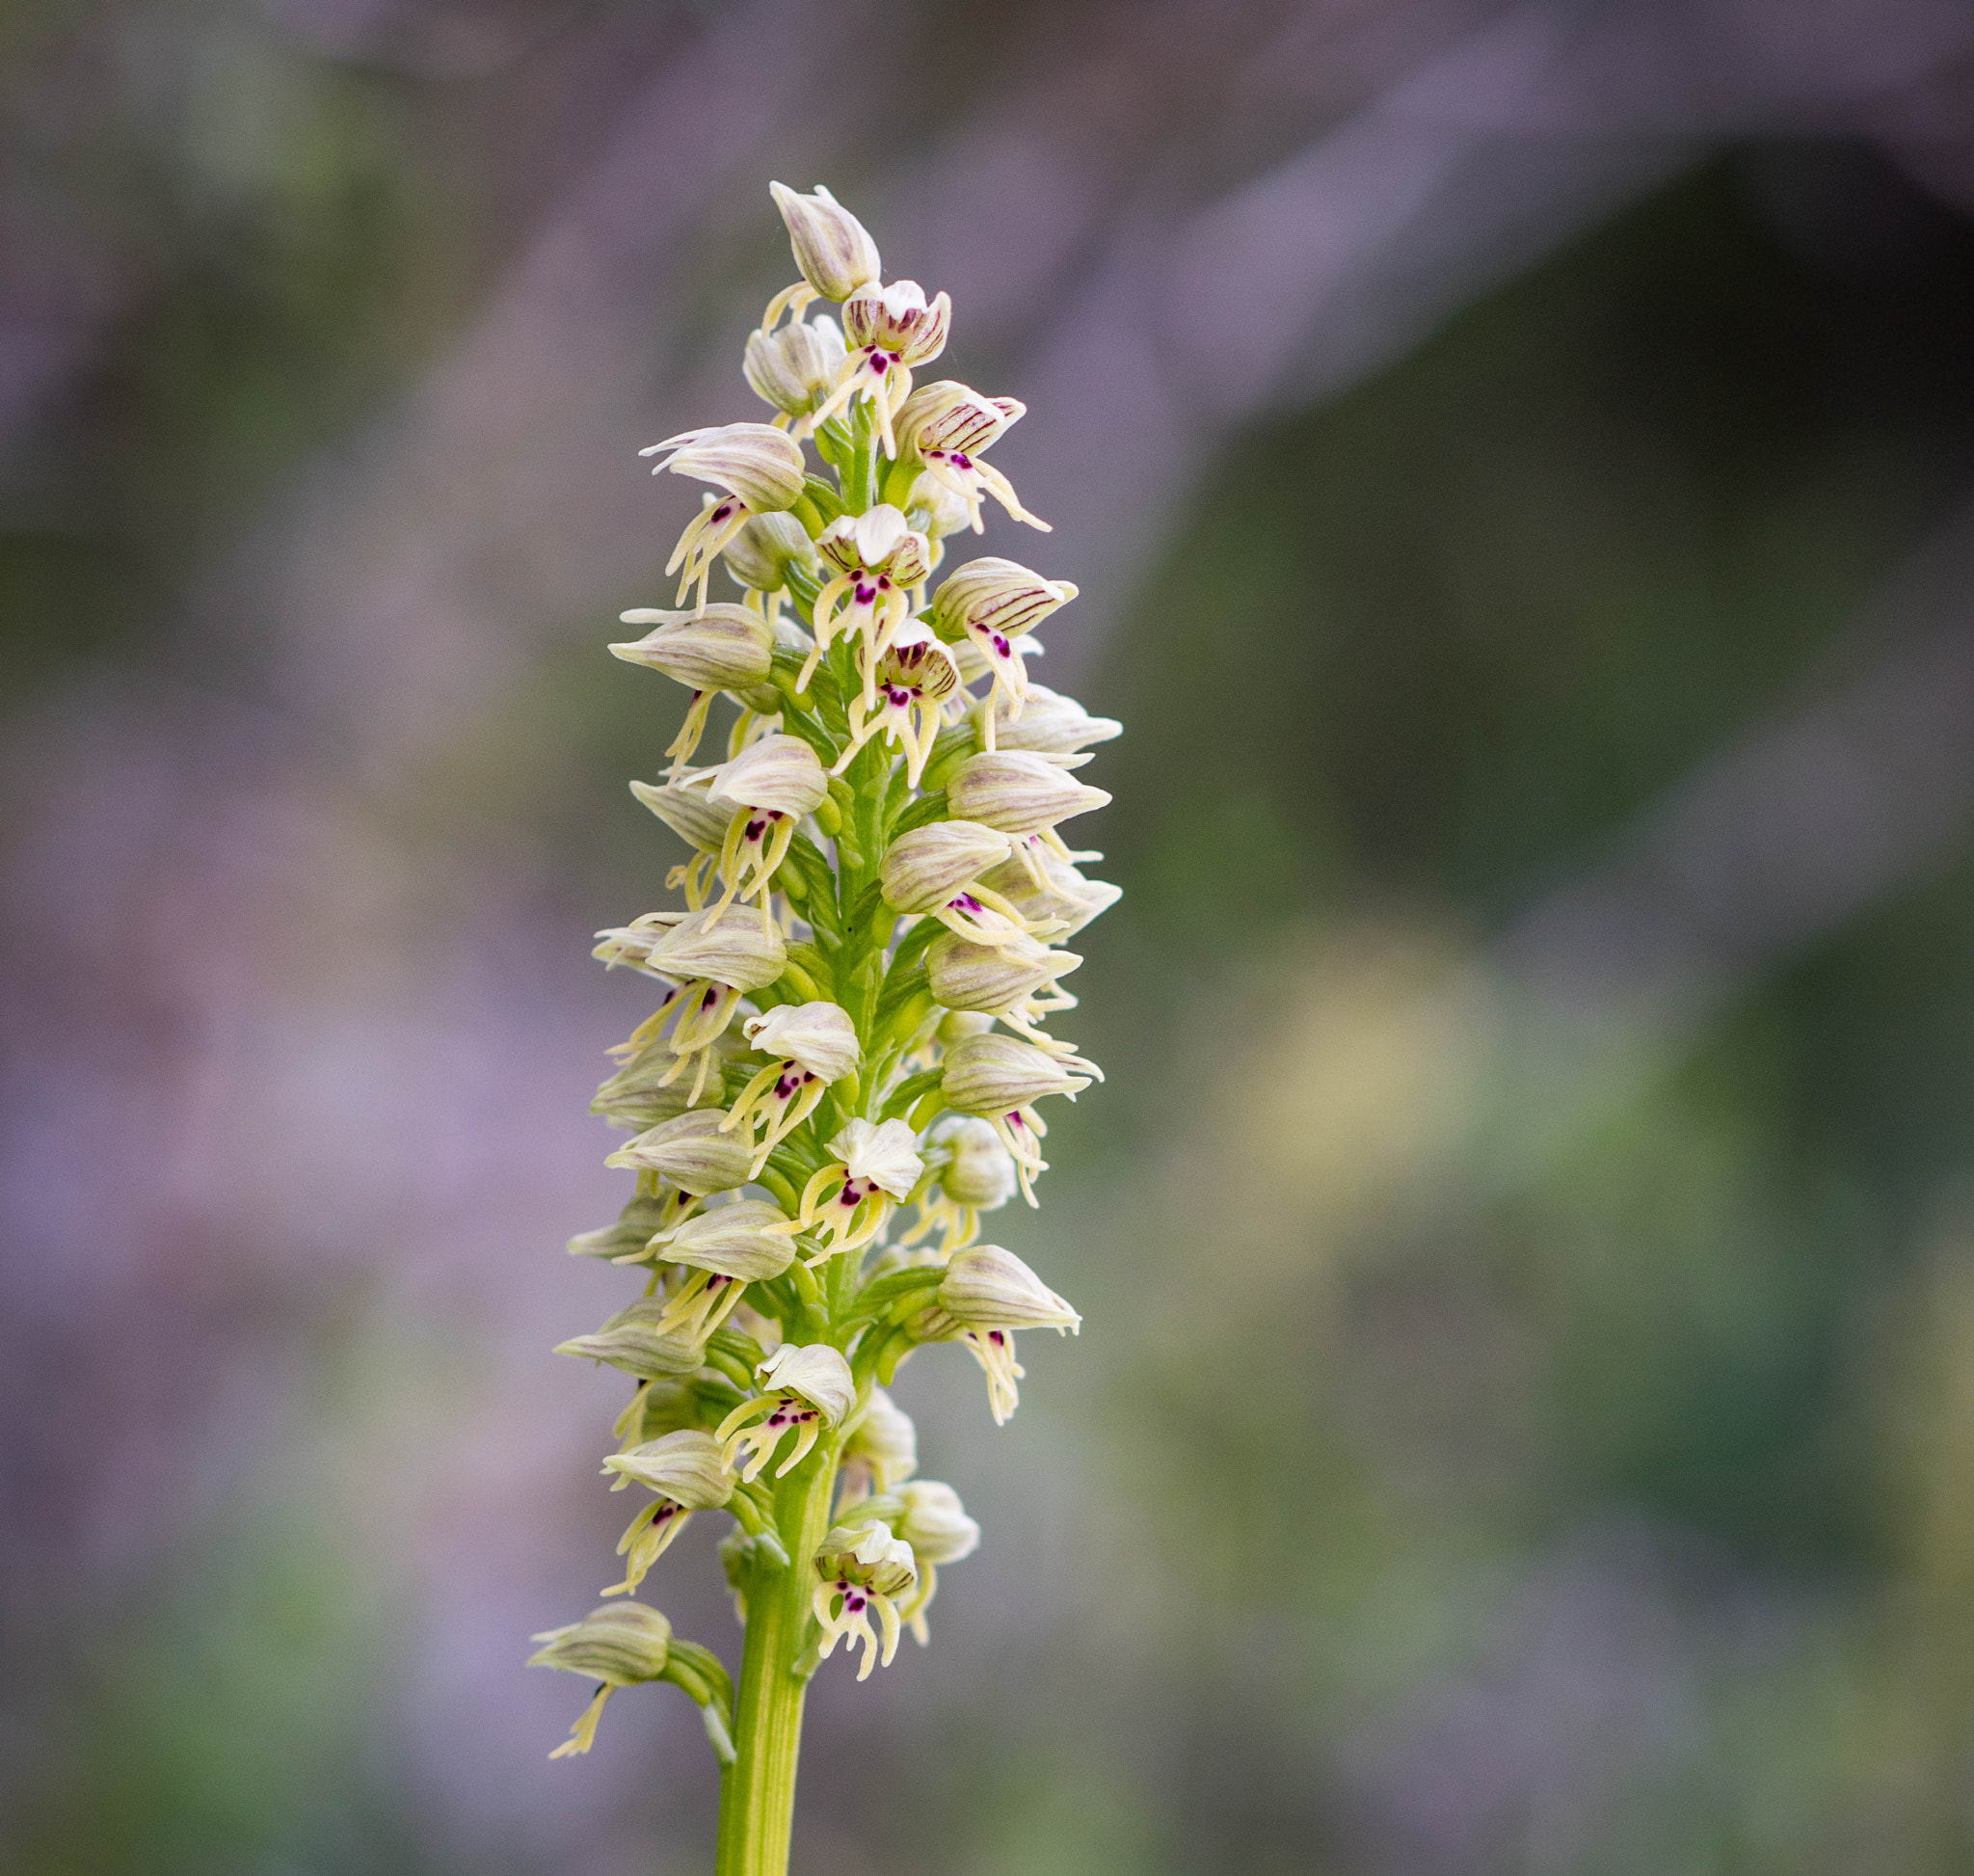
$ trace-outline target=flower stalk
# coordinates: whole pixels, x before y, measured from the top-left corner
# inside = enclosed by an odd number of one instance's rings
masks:
[[[826,190],[804,196],[774,185],[802,279],[776,296],[746,348],[744,373],[774,419],[684,432],[645,453],[711,488],[666,566],[680,581],[672,605],[625,612],[646,634],[610,650],[689,693],[667,772],[632,791],[688,850],[667,880],[686,900],[599,934],[598,958],[660,983],[658,1007],[618,1048],[592,1110],[631,1136],[607,1161],[636,1181],[617,1221],[571,1240],[571,1253],[636,1272],[644,1290],[559,1351],[619,1369],[632,1383],[602,1467],[614,1490],[644,1493],[618,1549],[626,1569],[590,1618],[544,1635],[534,1662],[589,1675],[598,1689],[557,1756],[587,1753],[617,1688],[665,1679],[698,1702],[722,1774],[717,1876],[785,1876],[806,1686],[842,1643],[860,1680],[890,1662],[905,1631],[925,1644],[938,1568],[970,1555],[980,1534],[949,1486],[918,1478],[917,1432],[885,1389],[920,1348],[958,1343],[981,1367],[997,1423],[1016,1408],[1017,1332],[1077,1332],[1081,1318],[1013,1252],[979,1241],[987,1216],[1036,1191],[1047,1097],[1074,1098],[1101,1074],[1047,1025],[1076,1003],[1059,982],[1083,960],[1059,945],[1117,898],[1056,830],[1110,797],[1068,774],[1119,727],[1026,678],[1033,629],[1077,596],[1075,587],[995,556],[942,572],[948,536],[980,532],[989,496],[1014,520],[1045,528],[982,455],[1025,411],[1017,400],[912,377],[944,353],[952,308],[910,281],[884,284],[876,243]],[[689,1518],[732,1518],[720,1550],[744,1634],[737,1680],[641,1597]],[[710,597],[722,571],[738,597]]]

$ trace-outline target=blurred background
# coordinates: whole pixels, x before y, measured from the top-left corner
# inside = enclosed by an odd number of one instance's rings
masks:
[[[619,1203],[587,1097],[648,996],[590,963],[589,932],[658,903],[670,841],[624,788],[657,771],[677,693],[602,654],[620,607],[648,603],[694,492],[646,477],[634,449],[689,424],[754,418],[739,342],[791,267],[766,182],[828,183],[871,226],[892,274],[954,296],[947,371],[1032,409],[996,456],[1054,534],[993,527],[985,546],[1082,584],[1037,674],[1129,726],[1089,771],[1117,803],[1086,827],[1128,897],[1086,939],[1073,1033],[1111,1080],[1053,1122],[1045,1211],[1001,1213],[997,1231],[1086,1312],[1080,1342],[1030,1337],[1023,1410],[997,1433],[971,1363],[928,1353],[900,1378],[928,1474],[956,1483],[987,1536],[939,1596],[932,1643],[861,1687],[833,1660],[812,1699],[796,1863],[806,1876],[1950,1872],[1974,1863],[1974,10],[1952,0],[1192,0],[951,8],[850,0],[15,0],[0,13],[0,1866],[11,1876],[663,1876],[709,1867],[715,1777],[690,1705],[665,1689],[615,1702],[591,1758],[548,1764],[584,1690],[520,1665],[528,1634],[591,1607],[623,1514],[593,1467],[620,1382],[547,1353],[618,1306],[627,1279],[560,1251]],[[683,1631],[737,1653],[708,1529],[693,1528],[649,1587]]]

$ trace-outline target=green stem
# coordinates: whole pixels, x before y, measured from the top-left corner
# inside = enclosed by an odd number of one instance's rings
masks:
[[[776,1518],[792,1565],[782,1569],[758,1564],[749,1572],[746,1588],[748,1615],[734,1717],[735,1762],[724,1772],[714,1876],[787,1876],[806,1679],[794,1671],[809,1618],[814,1578],[810,1562],[827,1530],[837,1466],[834,1443],[815,1453],[776,1489]]]

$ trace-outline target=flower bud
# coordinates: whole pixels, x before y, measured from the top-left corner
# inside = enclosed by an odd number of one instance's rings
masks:
[[[1011,560],[988,555],[965,563],[942,583],[932,600],[932,625],[942,638],[950,644],[972,634],[987,642],[1013,640],[1077,596],[1078,588],[1069,581],[1052,581]]]
[[[926,952],[925,963],[933,1000],[949,1008],[994,1011],[1006,1010],[1045,985],[1080,967],[1082,959],[1075,953],[1052,950],[1027,937],[1012,938],[996,947],[974,944],[948,931],[933,943]]]
[[[991,1032],[961,1039],[947,1051],[941,1088],[947,1104],[960,1113],[1002,1115],[1050,1094],[1073,1094],[1090,1085],[1088,1078],[1070,1071],[1065,1059],[1013,1037]]]
[[[844,1165],[848,1179],[870,1182],[893,1197],[901,1199],[908,1195],[923,1172],[923,1163],[917,1150],[917,1135],[907,1122],[895,1118],[876,1125],[862,1117],[850,1120],[828,1144],[828,1152]]]
[[[697,692],[753,685],[766,678],[772,667],[773,630],[761,615],[736,603],[715,603],[697,613],[639,608],[621,613],[620,620],[627,624],[656,623],[657,629],[639,641],[612,644],[608,649],[619,658],[658,670]]]
[[[639,1602],[620,1602],[600,1606],[577,1623],[537,1634],[530,1639],[542,1645],[526,1663],[573,1672],[614,1687],[655,1680],[665,1674],[671,1638],[671,1624],[661,1613]]]
[[[713,1510],[727,1504],[739,1481],[722,1461],[720,1444],[707,1433],[697,1428],[673,1432],[603,1460],[604,1469],[631,1480],[689,1510]]]
[[[909,369],[938,358],[947,344],[951,309],[948,294],[942,291],[928,304],[918,281],[896,281],[888,285],[867,284],[848,295],[843,303],[844,335],[849,345],[888,353]]]
[[[787,945],[779,929],[771,925],[764,933],[760,916],[730,908],[696,912],[673,926],[649,951],[647,970],[680,982],[704,978],[744,992],[762,988],[779,978],[787,967]]]
[[[757,331],[747,338],[742,368],[748,385],[765,402],[791,417],[807,415],[826,400],[841,374],[847,354],[841,332],[834,320],[825,315],[811,322],[791,321],[770,332]]]
[[[982,1245],[955,1251],[937,1292],[938,1306],[967,1328],[1017,1330],[1047,1327],[1080,1331],[1080,1316],[1062,1299],[1048,1289],[1020,1258],[998,1246]]]
[[[757,1200],[742,1200],[688,1219],[665,1233],[656,1247],[667,1260],[748,1282],[766,1280],[781,1274],[793,1260],[795,1245],[787,1235],[769,1235],[766,1227],[785,1222],[785,1215],[777,1204]]]
[[[960,1497],[950,1486],[937,1481],[911,1481],[895,1493],[901,1509],[889,1520],[895,1535],[910,1545],[919,1564],[937,1567],[960,1562],[976,1550],[980,1537],[980,1525],[965,1513]]]
[[[976,711],[994,710],[993,742],[995,749],[1066,756],[1121,735],[1122,725],[1116,720],[1090,716],[1080,704],[1043,685],[1028,683],[1020,715],[1010,716],[1007,694],[999,688]]]
[[[759,1364],[756,1372],[763,1386],[779,1394],[795,1394],[819,1410],[831,1425],[840,1422],[855,1405],[857,1388],[844,1355],[827,1344],[799,1346],[785,1343]]]
[[[743,1032],[760,1053],[774,1058],[793,1059],[802,1069],[826,1083],[834,1083],[853,1072],[861,1059],[861,1046],[853,1021],[839,1005],[823,1000],[795,1005],[778,1005],[760,1015],[745,1019]]]
[[[724,1115],[717,1110],[692,1111],[650,1129],[608,1157],[605,1166],[660,1173],[684,1191],[702,1196],[738,1187],[748,1182],[753,1155],[750,1143],[738,1134],[720,1131]]]
[[[880,873],[881,891],[886,903],[902,913],[924,913],[944,904],[1009,854],[1010,835],[974,820],[958,819],[928,824],[898,835],[884,857]]]
[[[982,453],[1026,414],[1026,406],[1014,398],[989,398],[956,381],[940,381],[916,389],[901,406],[893,423],[901,451],[918,457],[934,450],[971,455]]]
[[[861,572],[887,575],[898,587],[911,588],[922,581],[930,571],[930,547],[924,536],[911,529],[903,513],[893,505],[879,503],[862,514],[839,516],[816,541],[817,553],[842,576]]]
[[[1014,1159],[988,1122],[973,1115],[948,1114],[936,1124],[928,1136],[928,1144],[950,1155],[939,1173],[939,1185],[946,1197],[957,1204],[979,1210],[995,1210],[1009,1202],[1018,1185]]]
[[[803,524],[787,513],[771,513],[750,517],[722,550],[728,570],[741,585],[762,592],[772,592],[786,585],[789,567],[813,569],[816,559],[814,546]]]
[[[718,853],[736,810],[733,803],[713,802],[704,785],[674,783],[657,786],[634,780],[629,785],[633,796],[690,845],[702,851]]]
[[[918,1462],[916,1429],[911,1419],[882,1388],[873,1388],[863,1418],[846,1440],[842,1451],[845,1469],[881,1492],[893,1490],[915,1473]]]
[[[820,186],[806,197],[775,181],[770,192],[788,230],[796,265],[808,283],[823,298],[840,303],[857,289],[878,281],[881,269],[879,252],[871,237],[855,216],[840,205],[827,189]]]
[[[658,1334],[656,1326],[668,1307],[662,1297],[641,1298],[612,1317],[596,1333],[573,1338],[557,1346],[553,1353],[600,1361],[642,1380],[691,1374],[703,1363],[703,1350],[697,1341],[685,1335]]]
[[[803,494],[806,470],[800,448],[785,432],[767,424],[736,423],[688,431],[639,451],[640,456],[663,455],[652,472],[669,471],[714,483],[738,498],[754,514],[789,509]]]
[[[1016,836],[1053,828],[1058,821],[1107,806],[1112,797],[1106,791],[1079,784],[1044,758],[1030,753],[995,751],[977,754],[962,763],[947,781],[947,798],[952,814]]]
[[[708,791],[713,799],[796,816],[812,813],[828,794],[828,776],[811,746],[797,737],[774,733],[752,743],[715,769]]]

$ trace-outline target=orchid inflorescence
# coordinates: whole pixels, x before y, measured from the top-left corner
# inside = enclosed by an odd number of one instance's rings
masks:
[[[605,1595],[629,1597],[695,1513],[724,1510],[735,1523],[720,1549],[748,1635],[737,1694],[715,1659],[614,1601],[546,1642],[537,1661],[595,1674],[603,1685],[565,1751],[586,1751],[602,1699],[629,1679],[671,1678],[700,1700],[726,1771],[720,1869],[778,1869],[786,1856],[785,1780],[751,1761],[792,1747],[804,1682],[840,1640],[861,1653],[858,1679],[891,1659],[905,1627],[923,1641],[938,1567],[969,1555],[979,1534],[949,1487],[917,1479],[914,1427],[885,1390],[901,1362],[929,1343],[959,1343],[982,1365],[997,1423],[1016,1407],[1018,1331],[1079,1328],[1079,1316],[1009,1250],[979,1242],[983,1215],[1036,1192],[1048,1095],[1076,1097],[1100,1072],[1046,1026],[1076,1001],[1060,986],[1082,960],[1059,945],[1117,899],[1057,830],[1109,798],[1073,775],[1119,727],[1028,678],[1034,630],[1077,593],[1009,559],[974,557],[940,577],[949,536],[983,530],[988,501],[1043,529],[984,454],[1025,412],[953,381],[914,382],[945,347],[951,306],[908,281],[883,284],[870,235],[823,190],[802,196],[774,184],[802,278],[775,298],[746,346],[745,376],[774,418],[688,431],[651,448],[660,469],[711,485],[671,558],[675,607],[624,613],[648,634],[610,650],[683,683],[691,696],[663,778],[631,788],[688,849],[667,878],[685,902],[600,933],[596,955],[667,986],[659,1007],[621,1045],[592,1110],[634,1136],[607,1161],[637,1175],[619,1221],[572,1241],[572,1252],[638,1269],[644,1294],[563,1352],[613,1365],[635,1380],[605,1471],[650,1494],[620,1544],[627,1573]],[[720,762],[699,761],[719,697],[735,707]],[[710,597],[722,567],[740,599]]]

